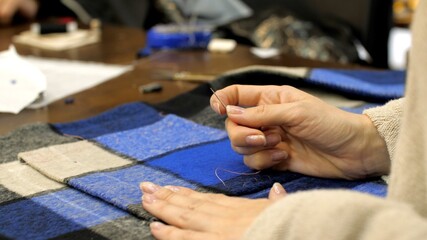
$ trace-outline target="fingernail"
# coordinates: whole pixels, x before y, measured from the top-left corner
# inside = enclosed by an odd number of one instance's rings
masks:
[[[178,187],[174,186],[164,186],[164,188],[168,189],[174,192],[178,192],[180,189]]]
[[[150,204],[155,202],[157,199],[151,194],[145,193],[142,197],[143,202]]]
[[[150,182],[144,182],[140,184],[142,191],[146,192],[147,193],[153,193],[160,189],[160,186],[157,185]]]
[[[287,152],[283,151],[274,151],[271,155],[272,161],[274,162],[278,162],[286,159],[288,156]]]
[[[244,108],[239,107],[239,106],[228,105],[226,106],[227,114],[242,114],[244,112]]]
[[[275,194],[279,195],[283,195],[285,192],[286,194],[286,192],[282,185],[281,184],[276,182],[276,183],[273,184],[273,190]]]
[[[160,222],[153,222],[150,224],[150,228],[153,229],[158,229],[156,230],[160,229],[166,225]]]
[[[217,113],[221,114],[221,110],[220,105],[218,102],[214,102],[216,103],[214,104],[217,110]]]
[[[246,143],[255,146],[265,146],[267,142],[267,141],[264,135],[250,135],[245,138]]]

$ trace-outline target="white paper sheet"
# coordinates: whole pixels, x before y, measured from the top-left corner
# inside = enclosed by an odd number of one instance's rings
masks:
[[[30,105],[29,108],[40,108],[47,105],[52,102],[72,94],[82,91],[100,84],[124,73],[132,68],[131,66],[115,65],[87,62],[53,59],[47,59],[35,57],[25,57],[26,60],[41,70],[45,74],[47,81],[47,89],[42,100]]]
[[[16,53],[15,49],[12,45],[7,51],[0,52],[0,112],[4,112],[17,114],[23,109],[38,98],[41,93],[45,91],[46,87],[46,79],[43,73],[31,64],[24,60]]]

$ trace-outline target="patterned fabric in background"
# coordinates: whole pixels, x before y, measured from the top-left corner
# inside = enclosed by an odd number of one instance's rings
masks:
[[[290,172],[279,172],[267,170],[256,173],[243,164],[242,157],[232,150],[223,123],[225,117],[216,115],[209,107],[210,87],[218,89],[234,83],[245,84],[287,84],[303,88],[320,90],[350,99],[354,104],[344,109],[359,112],[367,107],[374,106],[403,95],[405,73],[390,71],[369,71],[314,69],[297,69],[262,67],[251,67],[226,74],[210,84],[203,85],[188,93],[153,107],[139,102],[122,105],[91,118],[69,123],[28,125],[0,138],[0,149],[2,153],[0,164],[0,237],[16,239],[44,239],[48,238],[75,239],[85,238],[98,239],[151,239],[148,225],[154,218],[141,208],[141,194],[138,184],[143,181],[150,181],[163,185],[176,185],[189,187],[198,191],[220,193],[251,198],[266,197],[273,182],[279,182],[290,192],[327,188],[343,188],[381,196],[386,195],[386,184],[379,178],[356,181],[337,180],[316,178]]]

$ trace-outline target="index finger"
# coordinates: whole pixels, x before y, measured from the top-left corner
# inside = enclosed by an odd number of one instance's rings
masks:
[[[225,114],[226,112],[225,106],[229,105],[233,105],[247,107],[251,107],[256,106],[262,104],[276,104],[288,102],[292,102],[303,97],[304,96],[303,92],[292,87],[288,86],[276,86],[272,85],[268,86],[244,85],[232,85],[215,92],[215,94],[211,96],[210,101],[211,108],[215,111],[220,114]]]
[[[210,99],[210,104],[213,110],[220,114],[225,114],[226,110],[225,107],[228,105],[251,106],[256,106],[259,101],[261,93],[263,92],[265,88],[271,88],[271,86],[264,86],[242,85],[232,85],[227,87],[220,90],[215,91],[215,94],[212,95]]]

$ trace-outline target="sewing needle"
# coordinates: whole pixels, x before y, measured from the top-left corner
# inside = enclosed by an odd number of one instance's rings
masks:
[[[226,106],[221,100],[216,93],[211,87],[210,89],[213,93],[215,96],[223,106],[226,110]]]

